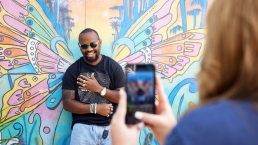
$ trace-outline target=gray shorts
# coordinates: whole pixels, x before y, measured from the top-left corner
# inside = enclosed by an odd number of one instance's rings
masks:
[[[109,131],[107,138],[105,139],[102,138],[103,133],[104,129],[104,126],[88,125],[77,123],[73,126],[73,128],[71,136],[71,140],[70,145],[112,145],[111,137],[110,133],[110,126],[106,126],[105,129]]]

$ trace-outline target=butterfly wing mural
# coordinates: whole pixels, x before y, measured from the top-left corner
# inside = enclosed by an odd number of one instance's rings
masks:
[[[124,68],[127,63],[153,63],[156,67],[156,74],[162,77],[162,82],[175,116],[179,120],[184,111],[198,103],[198,85],[195,77],[200,68],[200,62],[205,49],[205,15],[214,0],[117,0],[111,1],[99,0],[0,0],[0,95],[1,99],[0,104],[2,109],[1,118],[7,126],[0,134],[0,139],[14,138],[2,144],[22,143],[31,144],[69,144],[71,130],[70,126],[72,121],[71,114],[63,109],[61,97],[61,88],[62,78],[67,68],[81,55],[77,45],[79,32],[86,27],[91,27],[98,31],[103,41],[101,53],[110,56]],[[139,135],[139,145],[158,144],[157,140],[150,129],[143,129]]]

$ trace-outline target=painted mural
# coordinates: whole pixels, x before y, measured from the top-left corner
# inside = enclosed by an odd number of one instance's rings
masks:
[[[156,67],[156,74],[161,76],[164,88],[174,113],[178,120],[187,109],[198,103],[198,85],[196,79],[196,75],[200,69],[200,63],[205,47],[205,15],[214,0],[0,0],[0,100],[1,114],[0,139],[3,144],[9,145],[18,143],[29,145],[69,145],[70,139],[72,118],[70,113],[63,109],[61,97],[61,90],[62,78],[67,68],[76,60],[82,56],[78,46],[78,35],[86,27],[93,28],[99,32],[100,37],[103,41],[101,53],[114,59],[124,68],[127,63],[153,63]],[[139,145],[159,145],[150,129],[143,129],[139,135]]]

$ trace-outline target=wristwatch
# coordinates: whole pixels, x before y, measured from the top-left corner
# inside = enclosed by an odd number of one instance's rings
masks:
[[[106,92],[106,87],[104,87],[102,91],[100,93],[101,96],[105,96]]]

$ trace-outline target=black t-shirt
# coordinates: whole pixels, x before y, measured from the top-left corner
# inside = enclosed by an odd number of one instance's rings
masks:
[[[62,89],[73,90],[75,90],[75,100],[79,101],[86,104],[97,103],[97,104],[104,103],[110,104],[111,102],[110,101],[103,97],[98,93],[86,91],[79,89],[77,83],[77,79],[81,74],[89,78],[91,78],[91,74],[94,73],[94,76],[101,86],[108,88],[106,89],[114,90],[118,88],[120,88],[124,86],[123,79],[124,74],[122,69],[121,67],[117,62],[110,58],[102,54],[102,58],[100,62],[96,65],[91,65],[85,62],[83,57],[82,57],[72,64],[67,70],[63,78]],[[97,114],[90,113],[86,114],[72,114],[73,120],[72,126],[76,123],[81,123],[89,125],[93,125],[106,126],[110,124],[111,119],[112,115],[109,117],[104,116]],[[116,103],[112,103],[113,105],[114,112],[116,111],[117,105]]]

